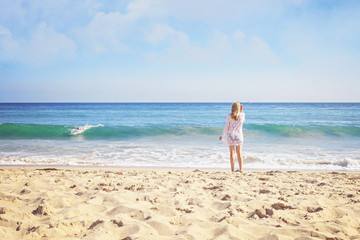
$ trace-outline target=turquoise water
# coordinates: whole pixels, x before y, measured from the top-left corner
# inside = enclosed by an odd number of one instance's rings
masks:
[[[0,164],[107,165],[125,166],[229,168],[228,146],[218,141],[227,115],[230,111],[231,103],[11,103],[0,103]],[[360,103],[243,103],[246,116],[243,151],[245,168],[258,169],[323,169],[360,170]]]

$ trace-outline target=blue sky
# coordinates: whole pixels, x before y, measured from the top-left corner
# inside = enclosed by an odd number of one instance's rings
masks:
[[[82,1],[66,0],[47,1],[43,0],[0,0],[0,102],[66,102],[70,101],[113,102],[179,102],[199,101],[204,102],[231,102],[235,100],[262,102],[360,101],[360,1],[340,0],[329,1],[315,0],[160,0],[104,1],[86,0]]]

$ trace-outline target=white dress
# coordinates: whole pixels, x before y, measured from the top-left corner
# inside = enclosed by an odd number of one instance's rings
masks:
[[[226,119],[226,123],[223,130],[222,139],[226,139],[228,143],[229,146],[241,145],[243,142],[243,132],[242,128],[243,124],[245,121],[245,113],[241,112],[239,115],[238,120],[235,120],[231,118],[231,114],[228,114]]]

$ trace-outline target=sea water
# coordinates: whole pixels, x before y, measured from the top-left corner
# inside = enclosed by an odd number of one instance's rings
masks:
[[[228,145],[218,140],[222,132],[227,115],[231,108],[231,103],[0,103],[0,165],[86,165],[144,167],[216,168],[221,169],[230,169]],[[360,103],[244,103],[244,111],[246,115],[244,126],[244,142],[243,147],[244,169],[312,170],[360,170]]]

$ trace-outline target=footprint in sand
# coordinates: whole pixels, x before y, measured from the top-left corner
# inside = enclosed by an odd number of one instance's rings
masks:
[[[124,206],[120,206],[116,207],[112,209],[107,212],[107,215],[112,216],[113,216],[123,213],[121,214],[131,213],[137,211],[137,209],[131,208]]]
[[[176,216],[177,214],[177,212],[172,208],[167,206],[161,205],[156,207],[157,213],[158,213],[164,216],[171,217]]]
[[[145,219],[144,211],[136,209],[123,206],[119,206],[107,211],[106,215],[107,214],[109,216],[115,216],[119,214],[126,214],[130,217],[137,220],[142,221]]]
[[[215,202],[212,204],[212,208],[216,209],[217,210],[224,210],[230,207],[231,205],[231,203],[229,202]]]
[[[162,223],[155,221],[149,221],[148,224],[156,230],[158,231],[159,235],[168,236],[174,235],[174,231],[172,230],[170,225],[163,223]]]
[[[186,198],[186,203],[187,201],[188,205],[194,205],[199,207],[203,207],[202,202],[204,201],[198,198],[188,198],[187,200]]]

